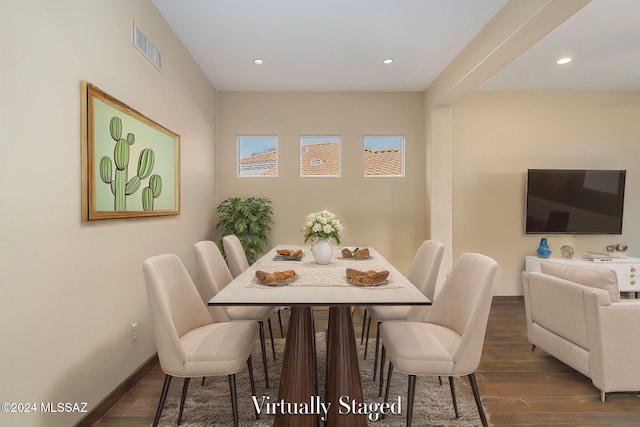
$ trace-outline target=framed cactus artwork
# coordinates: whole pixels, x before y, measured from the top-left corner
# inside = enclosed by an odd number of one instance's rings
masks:
[[[82,221],[109,219],[176,215],[180,212],[179,136],[114,98],[88,82],[82,80]]]

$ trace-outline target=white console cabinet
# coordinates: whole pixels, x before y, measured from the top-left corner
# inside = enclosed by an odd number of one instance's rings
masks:
[[[571,265],[577,267],[581,266],[590,267],[608,268],[616,272],[620,292],[625,292],[636,293],[640,292],[640,258],[634,258],[630,257],[622,258],[616,258],[609,260],[594,261],[579,259],[568,259],[557,257],[552,257],[545,259],[534,256],[527,256],[525,266],[526,271],[540,271],[540,261],[548,261]]]

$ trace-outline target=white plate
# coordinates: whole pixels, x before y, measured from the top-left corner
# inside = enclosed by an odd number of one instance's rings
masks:
[[[297,256],[283,255],[278,254],[272,259],[275,261],[299,261],[303,258],[304,254],[304,251]]]

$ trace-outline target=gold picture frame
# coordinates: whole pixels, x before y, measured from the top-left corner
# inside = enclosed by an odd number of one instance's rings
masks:
[[[176,215],[180,214],[180,137],[86,81],[81,81],[82,106],[82,221]]]

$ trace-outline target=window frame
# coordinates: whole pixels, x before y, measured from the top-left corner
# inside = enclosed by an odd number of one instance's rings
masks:
[[[251,178],[269,178],[278,177],[279,171],[279,155],[278,148],[279,140],[278,135],[272,134],[238,134],[236,137],[236,176],[242,178],[250,177]],[[275,150],[275,159],[271,168],[266,169],[266,172],[275,168],[275,174],[266,174],[262,173],[258,174],[242,174],[242,169],[241,160],[256,155],[265,154],[270,152]],[[267,148],[266,144],[270,143],[267,139],[273,138],[275,143],[275,148],[272,150],[257,152],[247,156],[241,157],[242,154],[241,139],[246,138],[264,139],[263,144]]]
[[[299,137],[299,176],[302,178],[340,178],[342,175],[342,135],[322,134],[313,135],[309,134],[301,134]],[[323,142],[338,142],[337,157],[337,174],[303,174],[303,146],[308,145],[319,144]],[[310,139],[319,140],[316,142],[311,142],[303,144],[303,139]],[[329,141],[321,141],[326,138]]]
[[[363,177],[368,178],[404,178],[406,175],[406,165],[405,161],[406,155],[406,139],[404,135],[398,134],[367,134],[363,136],[362,162],[363,170]],[[366,144],[368,138],[378,138],[382,139],[399,138],[400,148],[400,174],[366,174],[365,155],[365,149],[370,148]],[[391,149],[396,147],[387,147]],[[379,150],[379,148],[373,150]]]

